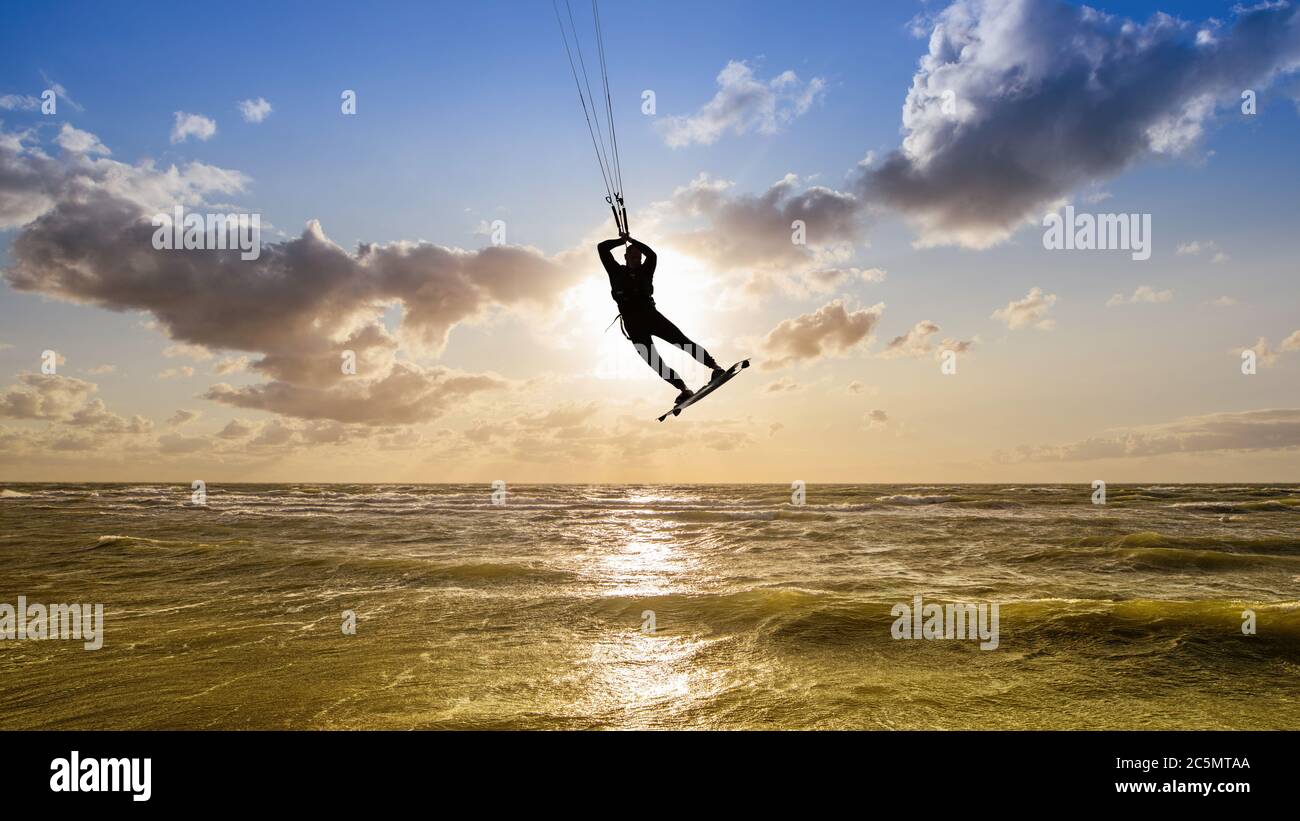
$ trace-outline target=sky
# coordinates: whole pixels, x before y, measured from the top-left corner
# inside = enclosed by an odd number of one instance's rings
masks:
[[[91,2],[10,8],[0,38],[0,481],[421,482],[1275,482],[1300,480],[1300,296],[1292,240],[1300,183],[1300,21],[1294,3],[959,1],[948,3],[607,2],[599,8],[630,230],[660,254],[654,289],[659,310],[726,364],[750,357],[754,366],[679,417],[656,421],[676,397],[623,339],[593,245],[616,232],[552,3],[225,4],[181,25],[172,6],[144,2],[106,12]],[[190,213],[257,214],[262,232],[256,260],[227,249],[155,249],[153,218],[180,206]],[[1048,247],[1047,215],[1133,215],[1148,248]],[[570,2],[594,87],[600,89],[590,5]],[[708,370],[670,350],[692,388],[708,379]],[[350,350],[357,373],[339,367]]]

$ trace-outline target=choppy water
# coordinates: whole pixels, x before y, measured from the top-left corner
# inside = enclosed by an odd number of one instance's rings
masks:
[[[242,485],[209,487],[207,507],[195,507],[184,485],[0,485],[0,602],[104,603],[104,649],[89,652],[73,641],[0,641],[0,728],[742,728],[1181,727],[1300,728],[1300,486],[1110,486],[1106,506],[1095,506],[1084,486],[809,486],[804,507],[782,486],[535,486],[512,488],[504,506],[494,506],[487,486]],[[998,602],[1001,644],[986,652],[970,641],[894,640],[890,608],[919,594],[934,602]],[[1245,608],[1257,612],[1258,635],[1241,634]],[[356,635],[341,631],[343,610],[357,613]],[[643,630],[646,611],[653,611],[655,632]]]

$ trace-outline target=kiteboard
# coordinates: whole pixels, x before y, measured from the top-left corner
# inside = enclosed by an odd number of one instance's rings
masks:
[[[736,376],[743,369],[749,367],[750,361],[746,359],[734,364],[724,372],[724,374],[701,388],[686,400],[676,405],[669,411],[658,417],[658,421],[662,422],[670,415],[675,416],[679,415],[681,411],[706,397]]]

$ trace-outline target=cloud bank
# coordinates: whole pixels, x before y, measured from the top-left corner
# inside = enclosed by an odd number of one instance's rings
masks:
[[[242,174],[198,163],[161,170],[148,164],[130,165],[68,149],[54,159],[24,136],[0,132],[0,227],[21,225],[4,278],[13,289],[116,311],[148,311],[175,344],[169,353],[204,360],[223,350],[252,355],[223,359],[220,369],[231,374],[245,366],[269,381],[243,386],[213,385],[204,396],[225,404],[306,419],[378,425],[415,423],[437,417],[453,401],[506,384],[491,374],[466,374],[398,359],[398,348],[435,356],[454,327],[515,305],[548,307],[585,272],[579,265],[562,265],[533,249],[509,246],[469,250],[409,242],[362,246],[353,254],[332,243],[314,220],[296,239],[264,246],[257,260],[242,260],[236,250],[154,250],[151,217],[178,204],[202,209],[208,196],[240,194],[248,182]],[[341,363],[349,350],[356,356],[356,374],[345,373]],[[400,318],[391,329],[383,313],[400,308]],[[169,370],[168,375],[193,375],[192,367]]]
[[[1235,450],[1283,449],[1300,447],[1300,409],[1269,409],[1253,411],[1217,413],[1180,419],[1163,425],[1137,429],[1109,437],[1098,437],[1060,446],[1023,446],[1012,454],[998,454],[1001,461],[1081,461],[1112,458],[1150,457],[1169,454]]]

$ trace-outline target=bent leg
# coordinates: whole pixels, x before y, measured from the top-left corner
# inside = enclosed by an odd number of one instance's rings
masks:
[[[654,345],[650,333],[630,334],[630,338],[640,357],[664,380],[680,391],[686,390],[686,385],[684,381],[667,363],[663,361]]]
[[[677,326],[656,310],[652,318],[650,333],[681,349],[706,366],[712,369],[716,369],[720,367],[708,351],[688,338]]]

